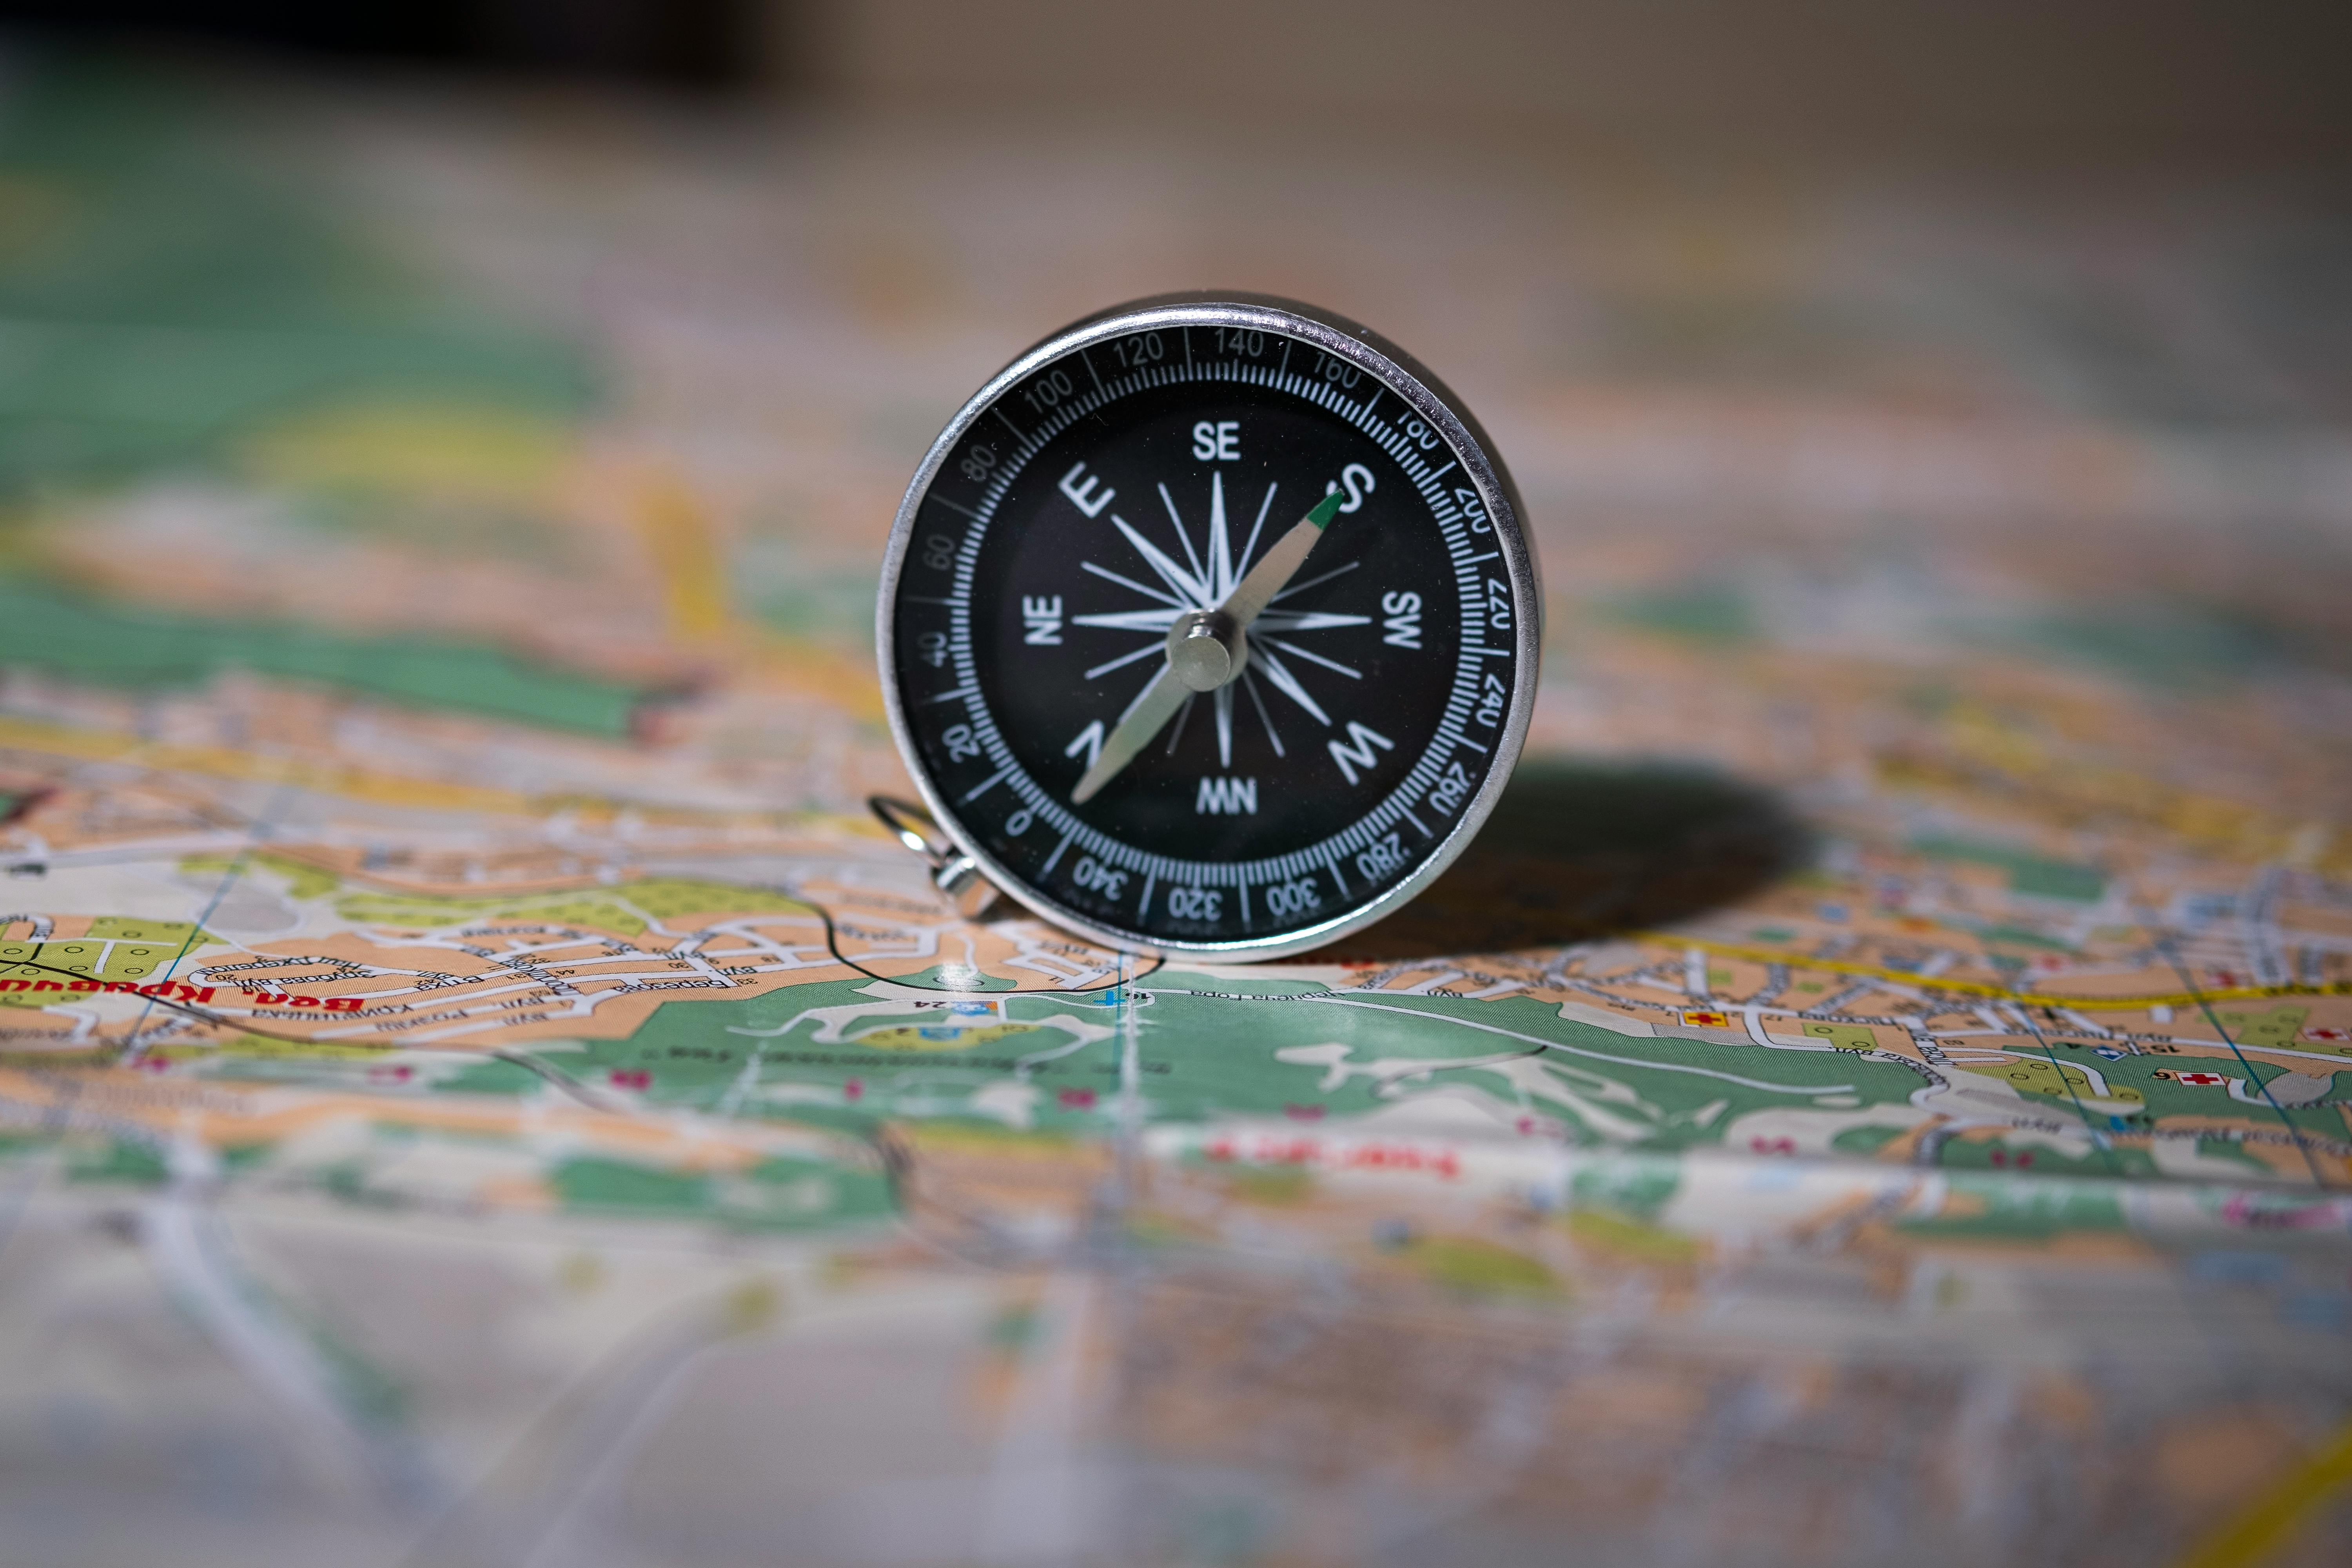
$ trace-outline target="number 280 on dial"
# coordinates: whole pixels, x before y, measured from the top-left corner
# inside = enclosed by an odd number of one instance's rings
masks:
[[[1475,835],[1517,758],[1532,706],[1540,641],[1539,577],[1508,476],[1467,411],[1409,356],[1358,325],[1291,301],[1221,293],[1145,300],[1076,323],[1024,354],[966,404],[932,447],[898,512],[878,611],[881,672],[894,731],[931,813],[989,881],[1038,914],[1086,937],[1129,951],[1260,960],[1304,951],[1380,919],[1427,885]]]

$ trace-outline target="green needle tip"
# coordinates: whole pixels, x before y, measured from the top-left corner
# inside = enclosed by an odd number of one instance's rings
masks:
[[[1307,514],[1305,521],[1311,522],[1319,529],[1326,527],[1340,508],[1346,492],[1335,490],[1326,495]]]

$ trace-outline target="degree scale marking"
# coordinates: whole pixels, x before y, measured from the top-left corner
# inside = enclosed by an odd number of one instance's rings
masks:
[[[1393,794],[1367,817],[1326,847],[1344,854],[1370,841],[1370,837],[1396,819],[1402,807],[1398,796],[1415,798],[1426,788],[1427,780],[1434,776],[1433,762],[1440,749],[1433,745]],[[1092,408],[1074,408],[1068,418],[1055,422],[1051,428],[1043,428],[1027,442],[1013,467],[1017,468],[1034,455],[1034,451]],[[1402,439],[1383,431],[1366,431],[1402,467],[1427,467],[1402,447]],[[1465,706],[1458,690],[1448,705],[1447,721],[1441,728],[1453,732],[1449,738],[1454,744],[1465,744],[1485,755],[1487,749],[1461,736],[1458,728],[1458,710]],[[1277,877],[1292,876],[1312,865],[1316,849],[1312,847],[1282,858],[1274,875]],[[1160,865],[1170,865],[1163,858],[1140,854],[1116,840],[1110,841],[1123,862],[1139,859]],[[1459,533],[1459,515],[1448,506],[1440,520],[1444,533],[1450,538]],[[1245,863],[1237,868],[1243,875],[1217,878],[1222,881],[1230,880],[1240,888],[1245,901],[1251,867]],[[1009,474],[992,486],[987,509],[992,512],[1009,484]],[[1307,396],[1311,400],[1331,405],[1337,401],[1328,389],[1309,387]],[[1171,372],[1148,376],[1148,384],[1167,384],[1180,379]],[[1230,378],[1233,370],[1255,368],[1213,365],[1203,368],[1213,376],[1223,371]],[[1433,487],[1426,479],[1418,479],[1416,486],[1427,499]],[[1196,870],[1223,870],[1226,868],[1208,862],[1191,868]],[[1345,879],[1335,867],[1331,867],[1335,880],[1344,884]],[[1079,831],[1091,840],[1096,835],[1081,825]],[[1058,853],[1048,861],[1048,868],[1060,858]],[[992,730],[992,714],[984,717]],[[1258,380],[1268,380],[1261,370]],[[1472,596],[1465,594],[1465,605]],[[1451,743],[1442,749],[1453,750]],[[1296,388],[1282,388],[1295,393]]]

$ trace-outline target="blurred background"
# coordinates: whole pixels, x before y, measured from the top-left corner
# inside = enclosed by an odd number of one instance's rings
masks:
[[[1295,133],[1368,106],[1424,146],[1504,138],[1535,159],[1625,153],[1865,163],[1911,156],[2036,165],[2158,161],[2176,167],[2323,166],[2342,160],[2351,133],[2333,64],[2347,36],[2340,8],[2305,2],[2227,6],[2180,0],[1885,7],[1839,0],[1762,8],[1711,0],[1667,5],[1476,0],[1435,16],[1395,0],[1310,0],[1164,8],[1043,0],[964,6],[927,0],[596,0],[567,5],[535,0],[308,8],[265,4],[36,3],[4,8],[22,27],[88,40],[268,51],[288,58],[649,87],[848,110],[1044,120],[1079,112],[1181,123],[1244,116],[1255,128]]]
[[[894,506],[932,435],[989,374],[1064,322],[1129,297],[1213,285],[1293,295],[1362,320],[1421,357],[1479,413],[1523,489],[1550,601],[1536,752],[1694,768],[1822,848],[1757,942],[1849,921],[1923,975],[1942,911],[1982,895],[2011,968],[2169,990],[2138,921],[2174,921],[2207,983],[2338,987],[2352,974],[2352,7],[2323,4],[1266,0],[1131,6],[1078,0],[446,0],[333,5],[0,3],[0,827],[20,909],[0,939],[155,910],[257,941],[412,884],[461,903],[484,881],[572,888],[669,833],[715,878],[756,848],[892,908],[863,798],[905,788],[872,674],[873,591]],[[971,1152],[958,1109],[881,1112],[858,1078],[735,1120],[720,1078],[680,1079],[593,1192],[541,1123],[541,1084],[483,1059],[463,1093],[520,1106],[514,1135],[254,1143],[174,1171],[128,1135],[36,1193],[45,1142],[5,1200],[1,1531],[26,1561],[288,1561],[531,1562],[957,1561],[984,1512],[989,1562],[1082,1561],[1080,1351],[1029,1355],[1087,1289],[968,1263],[935,1237],[1098,1212],[1113,1163],[1091,1091],[1052,1109],[1055,1160]],[[1536,1307],[1511,1249],[1571,1247],[1535,1208],[1490,1204],[1444,1271],[1379,1201],[1234,1180],[1234,1211],[1319,1271],[1230,1320],[1187,1296],[1121,1352],[1170,1395],[1135,1468],[1189,1522],[1167,1562],[1554,1561],[1561,1539],[1633,1543],[1609,1561],[2167,1563],[2342,1426],[2346,1212],[2182,1197],[2162,1238],[2121,1228],[2141,1199],[1999,1198],[1991,1135],[1920,1159],[1975,1160],[1987,1184],[1900,1231],[1884,1189],[1719,1182],[1683,1207],[1665,1157],[1622,1180]],[[856,1129],[877,1147],[935,1121],[931,1230],[883,1229],[880,1166],[855,1166],[866,1208],[748,1241],[745,1191],[707,1179],[700,1130]],[[321,1118],[435,1072],[247,1042],[119,1092],[307,1092]],[[1677,917],[1769,858],[1677,818],[1657,857],[1603,820],[1585,845],[1617,883],[1679,884]],[[1505,949],[1535,868],[1383,928]],[[2185,1088],[2179,1175],[2296,1183],[2217,1136]],[[813,1337],[671,1375],[772,1315],[769,1270],[807,1303]],[[410,1545],[474,1489],[521,1499],[504,1536]],[[2273,1041],[2321,1063],[2352,1020],[2280,1011]],[[1706,963],[1615,945],[1595,956],[1705,995]],[[301,850],[226,908],[222,868],[266,840]],[[200,1268],[211,1241],[194,1215],[234,1213],[251,1276]],[[2300,1122],[2333,1137],[2347,1100],[2315,1068]],[[841,1501],[835,1556],[776,1546]],[[2280,1563],[2344,1561],[2342,1510]],[[1032,1505],[1032,1428],[1064,1433]],[[1408,1470],[1444,1484],[1383,1513]],[[233,1309],[279,1301],[274,1342]],[[1066,1502],[1075,1537],[1027,1530]]]
[[[1485,0],[1437,13],[1383,1],[1186,6],[614,0],[308,7],[100,3],[13,5],[4,296],[17,357],[0,474],[42,505],[12,512],[16,567],[76,591],[184,608],[189,563],[147,565],[199,491],[261,508],[218,541],[214,604],[248,620],[210,659],[252,661],[255,616],[317,627],[314,582],[358,571],[373,585],[336,624],[486,645],[647,724],[662,693],[731,690],[719,670],[824,668],[862,689],[873,565],[903,477],[949,410],[1021,345],[1108,301],[1213,283],[1299,296],[1372,323],[1441,371],[1496,429],[1551,564],[1556,658],[1577,670],[1542,721],[1562,745],[1702,750],[1746,769],[1819,771],[1818,724],[1749,734],[1745,715],[1601,693],[1661,668],[1617,636],[1633,626],[1698,654],[1755,639],[1919,665],[1987,657],[2126,679],[2132,701],[2210,700],[2219,680],[2346,668],[2341,608],[2352,534],[2352,101],[2334,78],[2352,22],[2324,5],[1575,5]],[[887,752],[812,714],[793,734],[740,736],[734,753],[789,752],[761,787],[831,803],[894,771]],[[68,627],[53,592],[0,650],[29,671],[131,659],[97,604]],[[593,616],[532,615],[564,561]],[[462,572],[421,571],[404,550],[425,542]],[[2246,766],[2235,746],[2198,766],[2214,779]],[[2311,778],[2318,757],[2252,772]],[[2280,718],[2303,746],[2328,727]]]
[[[997,363],[1056,324],[1118,299],[1214,282],[1299,296],[1368,321],[1441,370],[1499,432],[1565,595],[1609,616],[1862,632],[1804,597],[1832,578],[1925,629],[2179,679],[2285,664],[2338,668],[2352,395],[2352,108],[2334,74],[2352,31],[2341,6],[2081,1],[1948,6],[1472,3],[1436,13],[1384,0],[1147,6],[615,0],[301,7],[101,2],[0,5],[13,34],[9,274],[23,359],[22,404],[0,447],[17,483],[56,489],[96,475],[252,476],[307,418],[488,397],[510,425],[548,418],[679,505],[625,503],[632,516],[694,517],[693,556],[723,582],[705,622],[743,620],[863,659],[864,595],[894,496],[929,431]],[[678,583],[656,573],[586,641],[542,625],[524,650],[650,692],[694,686],[709,655],[660,646]],[[495,560],[449,591],[383,594],[347,616],[516,643]],[[186,328],[167,361],[187,395],[124,391],[101,371],[135,340],[99,324]],[[374,484],[372,513],[516,565],[534,520],[453,531]],[[136,575],[86,516],[71,539],[17,547],[85,585]],[[294,605],[283,552],[234,573],[248,609]]]

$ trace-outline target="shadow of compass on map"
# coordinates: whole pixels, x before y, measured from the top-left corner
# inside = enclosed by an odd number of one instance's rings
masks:
[[[1530,755],[1522,761],[1476,840],[1429,889],[1398,914],[1317,954],[1318,959],[1381,962],[1565,944],[1672,923],[1740,901],[1811,858],[1814,837],[1777,795],[1756,785],[1697,765],[1659,762],[1609,763]]]

